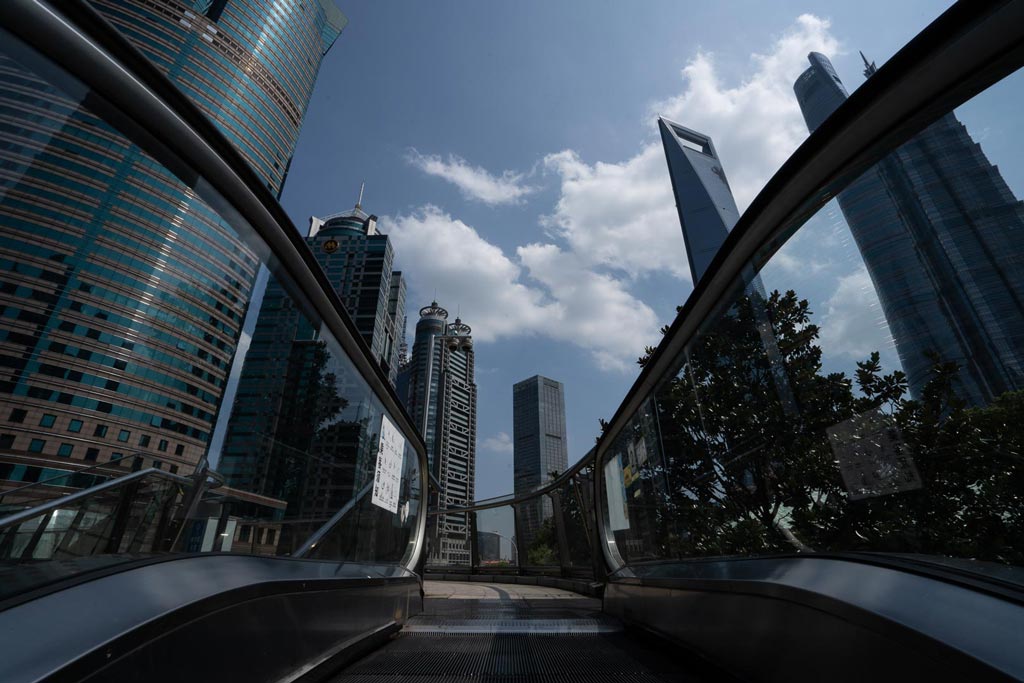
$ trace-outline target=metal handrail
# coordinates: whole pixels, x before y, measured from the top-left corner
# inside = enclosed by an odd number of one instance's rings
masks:
[[[587,454],[556,478],[527,494],[512,498],[504,497],[481,501],[469,506],[428,510],[428,516],[472,512],[520,504],[547,494],[554,490],[559,489],[574,478],[584,468],[593,464],[596,453],[596,449],[591,449]]]
[[[154,468],[147,468],[75,493],[60,497],[28,509],[0,518],[0,531],[16,525],[50,511],[67,506],[76,502],[90,498],[100,493],[121,487],[149,476],[166,479],[181,484],[187,485],[193,483],[191,479]]]
[[[370,481],[344,506],[340,509],[324,524],[308,538],[292,556],[298,558],[302,558],[320,542],[353,508],[367,496],[372,489],[373,481]]]
[[[85,473],[89,473],[95,470],[112,466],[119,466],[124,461],[130,458],[144,457],[144,453],[136,452],[121,457],[80,469],[68,471],[43,480],[32,482],[0,492],[0,501],[11,494],[23,491],[27,489],[52,483],[54,481],[76,475]],[[73,461],[68,463],[73,465]]]

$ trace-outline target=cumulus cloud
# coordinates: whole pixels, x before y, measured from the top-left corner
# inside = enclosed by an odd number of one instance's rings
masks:
[[[585,262],[553,245],[532,244],[519,248],[513,258],[479,235],[474,228],[431,205],[412,214],[381,219],[381,230],[392,237],[403,271],[409,275],[409,301],[427,301],[436,289],[439,302],[458,305],[463,319],[473,327],[475,339],[483,342],[512,337],[538,335],[574,344],[589,352],[601,368],[626,370],[647,345],[658,338],[658,322],[652,309],[629,293],[622,281],[587,269]]]
[[[768,52],[751,54],[751,75],[732,86],[721,81],[712,53],[700,52],[681,71],[684,84],[681,94],[654,104],[648,114],[649,130],[656,135],[655,117],[662,115],[713,137],[740,209],[744,209],[768,179],[808,134],[791,87],[795,79],[807,66],[807,53],[815,50],[835,55],[841,51],[838,41],[829,33],[829,21],[804,14],[775,41]],[[553,212],[541,219],[554,238],[563,238],[578,259],[588,265],[621,269],[631,277],[661,271],[686,281],[690,275],[660,137],[639,147],[639,151],[624,162],[587,164],[571,149],[549,155],[544,159],[544,168],[557,174],[561,182],[560,195]]]
[[[840,43],[830,32],[830,21],[805,13],[775,41],[768,53],[751,55],[752,74],[737,85],[723,85],[717,70],[713,53],[699,52],[681,71],[686,86],[681,94],[656,104],[651,111],[652,117],[660,114],[712,137],[741,211],[747,206],[764,184],[807,136],[807,130],[792,89],[795,79],[808,67],[807,54],[814,50],[831,56],[842,53]]]
[[[661,144],[645,146],[634,158],[618,164],[599,162],[592,165],[583,162],[575,152],[568,150],[546,156],[544,167],[557,173],[561,181],[560,195],[553,213],[542,218],[542,223],[557,237],[564,239],[575,254],[588,265],[603,265],[623,270],[632,277],[652,271],[665,271],[681,279],[689,279],[689,269],[666,164]]]
[[[859,361],[865,359],[872,351],[882,351],[892,345],[891,336],[874,287],[866,268],[862,266],[853,273],[839,278],[836,290],[826,303],[826,311],[820,322],[821,347],[826,355],[838,356]]]
[[[511,437],[506,432],[498,432],[498,433],[484,440],[480,445],[481,450],[488,451],[500,454],[512,454],[514,449]]]
[[[413,148],[407,155],[408,162],[425,173],[441,178],[456,186],[467,199],[479,201],[492,206],[518,203],[526,195],[532,193],[536,189],[525,184],[523,174],[505,170],[500,176],[495,176],[482,167],[474,166],[460,157],[449,154],[446,159],[438,155],[423,155]]]

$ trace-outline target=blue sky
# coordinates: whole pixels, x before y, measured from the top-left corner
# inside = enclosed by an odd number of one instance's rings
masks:
[[[599,417],[610,417],[637,375],[636,358],[691,290],[683,245],[655,125],[657,112],[713,136],[741,209],[807,134],[790,88],[812,48],[828,53],[850,91],[862,83],[859,49],[880,64],[944,10],[947,2],[865,2],[816,5],[795,2],[633,3],[595,1],[437,2],[356,0],[338,3],[351,22],[325,59],[282,200],[295,223],[351,207],[363,179],[367,182],[363,208],[380,216],[382,229],[395,240],[398,264],[409,280],[409,340],[418,311],[433,296],[475,328],[479,397],[477,498],[511,492],[512,384],[537,373],[565,382],[570,463],[593,445]],[[836,282],[813,293],[812,304],[825,315],[838,291]],[[836,274],[856,289],[856,263]],[[823,232],[843,230],[824,212],[818,218]]]

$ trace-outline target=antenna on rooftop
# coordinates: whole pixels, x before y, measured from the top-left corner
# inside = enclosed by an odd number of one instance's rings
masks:
[[[363,196],[365,185],[365,181],[362,181],[360,186],[359,195],[355,207],[357,209],[361,209],[361,204]]]

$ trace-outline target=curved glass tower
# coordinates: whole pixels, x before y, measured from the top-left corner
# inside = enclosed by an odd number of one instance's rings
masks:
[[[839,194],[838,201],[876,289],[913,396],[918,399],[938,362],[955,362],[959,367],[957,391],[969,404],[984,405],[1005,392],[1024,388],[1024,258],[1018,248],[1018,235],[1024,232],[1024,207],[954,113],[950,112],[888,155]],[[847,99],[847,92],[826,55],[810,53],[810,67],[796,80],[794,88],[809,130],[813,132]],[[876,66],[865,59],[865,75],[871,77]]]
[[[157,467],[187,472],[205,457],[259,266],[257,255],[240,241],[231,228],[163,167],[124,140],[84,107],[6,58],[0,62],[0,152],[0,244],[2,308],[0,319],[0,480],[29,481],[68,458],[99,463],[138,453]],[[321,59],[346,22],[330,2],[249,0],[178,2],[174,0],[96,0],[92,5],[194,100],[234,143],[271,191],[280,192]]]

